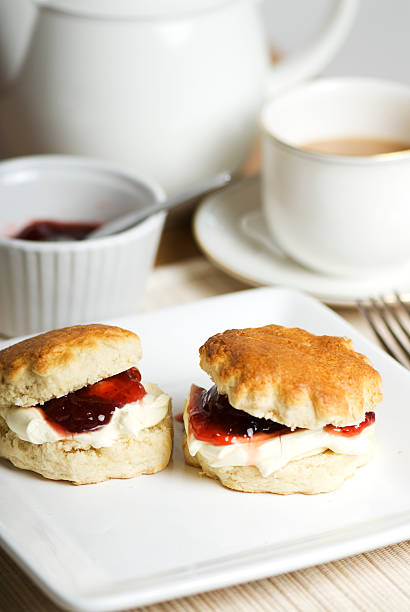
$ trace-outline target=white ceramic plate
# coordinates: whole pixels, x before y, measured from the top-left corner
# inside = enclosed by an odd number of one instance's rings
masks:
[[[378,448],[375,459],[336,492],[319,496],[247,494],[227,490],[213,480],[198,477],[198,470],[184,465],[181,449],[182,424],[176,423],[174,460],[167,469],[156,475],[78,487],[45,479],[14,468],[6,461],[0,461],[0,526],[3,545],[26,571],[55,601],[69,609],[95,611],[123,609],[247,581],[358,553],[410,537],[410,452],[408,434],[410,427],[410,374],[360,335],[338,316],[311,298],[290,290],[264,288],[223,296],[157,312],[121,319],[118,323],[140,333],[144,351],[141,367],[143,379],[155,381],[174,398],[174,412],[182,410],[184,397],[192,382],[207,386],[211,382],[198,366],[198,347],[212,334],[232,327],[257,326],[272,322],[305,328],[313,332],[352,336],[357,349],[367,354],[383,375],[385,399],[377,414]]]
[[[208,196],[197,210],[194,221],[194,233],[199,245],[206,255],[219,267],[229,274],[253,285],[280,285],[302,290],[329,304],[338,305],[355,305],[356,300],[399,291],[405,301],[410,298],[410,263],[387,274],[366,278],[349,279],[327,276],[306,268],[289,258],[277,247],[272,243],[262,213],[261,206],[260,179],[249,179],[215,195]]]

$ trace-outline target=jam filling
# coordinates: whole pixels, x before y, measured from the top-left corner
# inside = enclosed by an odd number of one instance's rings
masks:
[[[82,240],[89,234],[101,226],[101,224],[96,222],[64,222],[48,220],[38,220],[30,223],[21,230],[14,238],[32,241],[61,241]]]
[[[219,394],[215,385],[208,390],[192,385],[188,409],[190,430],[196,439],[218,446],[251,441],[261,441],[273,437],[293,433],[291,428],[268,419],[255,417],[243,411],[235,409],[230,405],[227,395]],[[367,412],[364,421],[359,424],[345,427],[337,427],[330,425],[324,426],[324,431],[334,434],[349,437],[360,434],[362,430],[375,422],[375,416],[373,412]],[[293,431],[299,431],[302,429],[294,429]]]
[[[328,425],[323,428],[326,432],[338,435],[342,435],[346,437],[351,437],[359,434],[367,427],[375,423],[375,412],[367,412],[364,421],[356,425],[347,426],[343,427],[337,427],[333,425]]]
[[[195,438],[217,446],[249,441],[257,436],[261,440],[263,434],[267,434],[271,437],[291,433],[291,428],[267,419],[255,417],[245,412],[232,407],[226,395],[219,394],[215,385],[207,391],[193,385],[191,392],[189,407],[189,423]]]
[[[137,368],[133,367],[125,371],[91,385],[85,387],[60,398],[51,399],[38,408],[43,411],[45,420],[61,435],[67,436],[71,434],[88,432],[99,429],[110,422],[115,409],[142,399],[146,392],[141,382],[141,375]]]

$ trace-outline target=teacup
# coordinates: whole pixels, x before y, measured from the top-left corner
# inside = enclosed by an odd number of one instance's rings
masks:
[[[410,87],[392,82],[367,78],[340,78],[315,81],[300,87],[267,104],[262,112],[263,146],[263,207],[270,233],[275,242],[292,258],[306,266],[324,273],[349,277],[384,272],[410,260]],[[402,143],[402,149],[372,154],[347,154],[321,153],[307,149],[316,148],[311,143],[332,140],[337,149],[337,142],[349,139],[369,141],[376,140]]]

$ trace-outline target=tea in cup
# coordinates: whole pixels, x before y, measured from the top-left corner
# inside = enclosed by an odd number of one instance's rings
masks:
[[[292,258],[306,266],[327,274],[349,277],[384,272],[410,260],[410,87],[382,80],[362,78],[341,78],[315,81],[300,87],[267,104],[262,112],[263,146],[263,209],[272,239]]]

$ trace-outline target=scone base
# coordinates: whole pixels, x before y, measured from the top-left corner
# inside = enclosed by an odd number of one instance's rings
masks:
[[[0,457],[6,458],[18,468],[33,471],[51,480],[65,480],[77,485],[95,483],[115,478],[130,478],[143,474],[152,474],[163,469],[168,465],[172,450],[173,428],[170,400],[167,414],[163,420],[155,426],[141,431],[138,439],[134,438],[119,441],[109,447],[68,450],[66,442],[57,442],[38,445],[22,440],[9,428],[4,420],[0,416]]]
[[[183,447],[186,464],[201,468],[201,474],[220,481],[223,486],[237,491],[255,493],[272,493],[284,495],[297,493],[308,494],[315,494],[331,492],[340,487],[346,480],[354,475],[356,468],[363,466],[371,460],[373,454],[363,455],[347,455],[335,454],[330,450],[314,456],[293,461],[265,478],[255,466],[233,467],[225,467],[213,468],[199,453],[194,457],[190,455],[185,435],[184,434]]]

